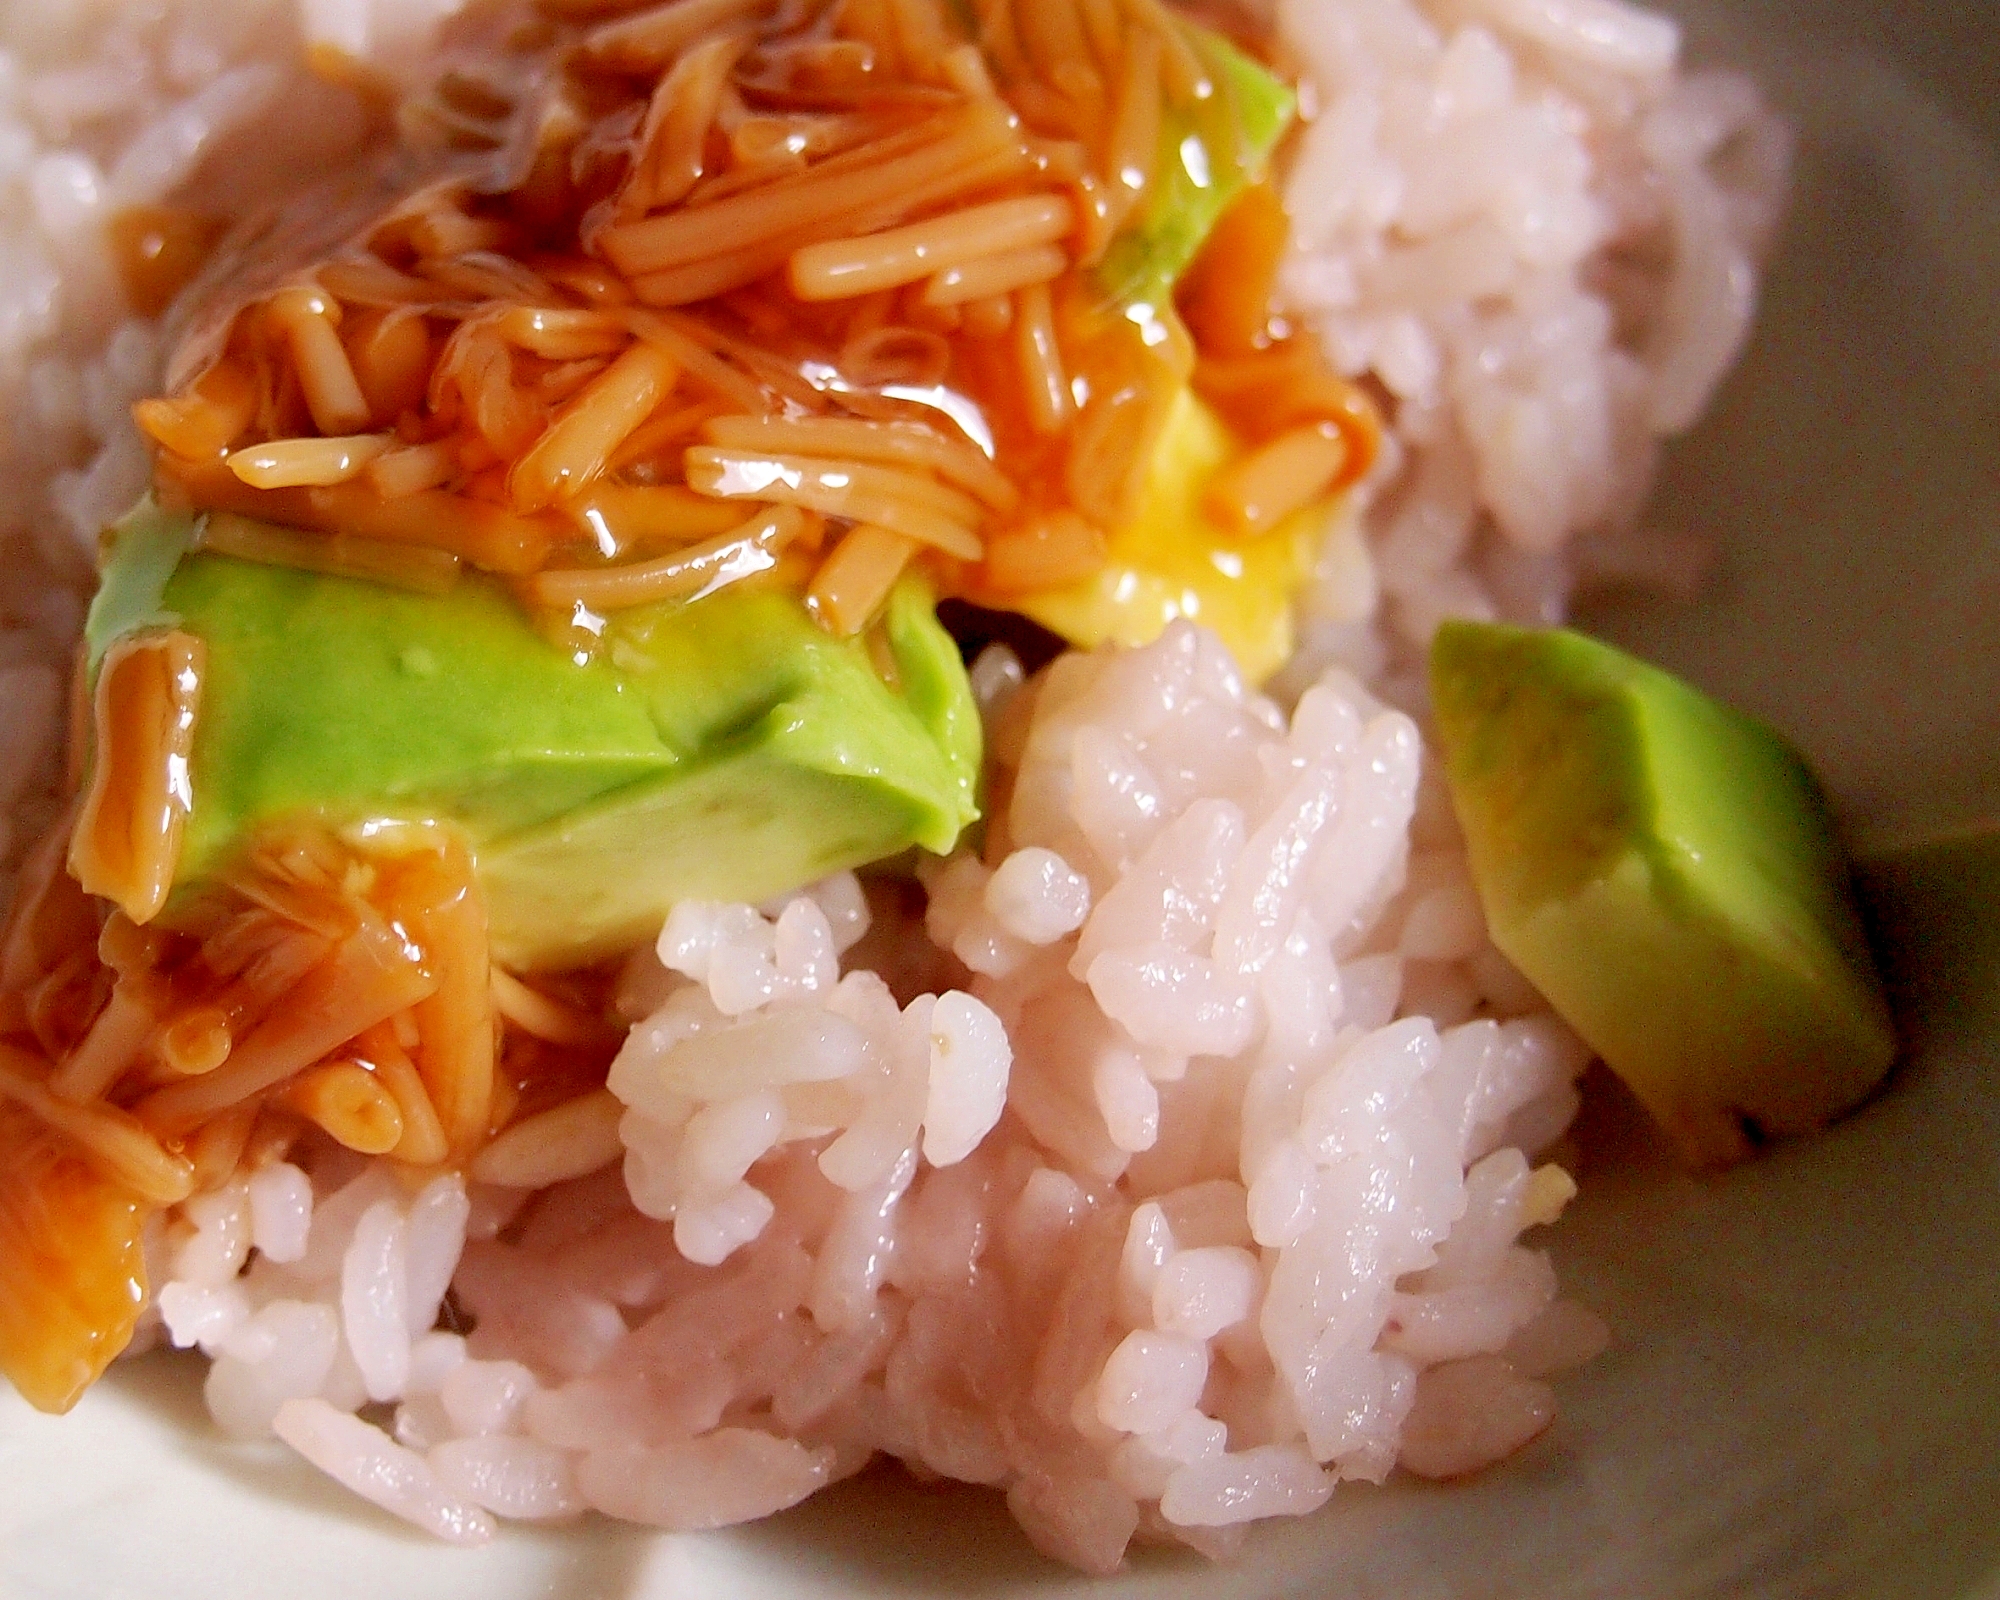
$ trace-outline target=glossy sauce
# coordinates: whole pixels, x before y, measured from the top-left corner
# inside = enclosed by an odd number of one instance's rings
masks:
[[[891,497],[807,496],[805,518],[741,578],[812,591],[823,622],[854,632],[901,559],[926,567],[938,591],[1004,607],[1018,594],[1083,582],[1104,566],[1108,537],[1130,519],[1173,399],[1192,379],[1252,449],[1306,420],[1340,445],[1314,456],[1322,495],[1367,471],[1376,437],[1369,400],[1283,337],[1270,306],[1284,217],[1271,189],[1256,184],[1229,214],[1179,300],[1129,285],[1131,230],[1145,224],[1169,160],[1199,186],[1235,156],[1198,132],[1161,139],[1180,110],[1219,95],[1186,24],[1167,11],[1135,5],[1114,41],[987,33],[977,42],[943,5],[888,9],[787,2],[739,7],[729,27],[687,39],[678,13],[647,12],[587,25],[493,7],[461,24],[434,91],[402,108],[405,145],[336,225],[303,218],[274,231],[307,246],[247,258],[201,292],[175,392],[141,407],[165,497],[329,535],[429,546],[518,581],[549,569],[620,568],[660,541],[626,490],[683,488],[683,457],[718,415],[826,416],[919,426],[983,452],[1018,490],[1018,504],[937,522],[908,511],[923,484],[905,475]],[[957,267],[886,268],[875,240],[931,239],[1003,213],[1030,230]],[[803,286],[806,259],[874,259],[860,277],[893,285],[863,294]],[[954,273],[1041,280],[960,299]],[[356,452],[305,456],[302,440],[358,429]],[[703,487],[727,511],[755,512],[757,490]],[[833,570],[845,535],[882,516],[890,541],[874,531]],[[709,250],[696,220],[746,242]],[[1070,219],[1053,245],[1032,217]],[[840,573],[868,575],[865,593],[840,592]],[[1216,359],[1234,365],[1217,386],[1202,379]],[[911,194],[881,179],[907,168]],[[531,608],[551,586],[522,585]]]

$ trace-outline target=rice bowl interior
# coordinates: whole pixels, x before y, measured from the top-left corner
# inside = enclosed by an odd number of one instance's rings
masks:
[[[1614,1351],[1563,1385],[1563,1421],[1513,1467],[1462,1488],[1344,1492],[1331,1512],[1256,1539],[1242,1565],[1217,1572],[1149,1558],[1119,1582],[1138,1592],[1290,1593],[1309,1585],[1532,1588],[1556,1565],[1568,1592],[1788,1592],[1818,1584],[1857,1593],[1893,1566],[1881,1593],[1978,1593],[1992,1553],[1967,1523],[1940,1539],[1922,1532],[1992,1499],[1990,1327],[1973,1312],[1993,1286],[1991,1185],[1940,1186],[1946,1167],[1965,1161],[1961,1130],[1990,1120],[1992,1011],[1978,1009],[1976,982],[1925,976],[1982,971],[1969,943],[1918,963],[1925,1051],[1883,1102],[1820,1141],[1704,1188],[1678,1174],[1613,1087],[1593,1081],[1582,1134],[1587,1183],[1560,1256],[1567,1287],[1613,1323]],[[1786,59],[1783,33],[1746,28],[1720,52],[1747,58],[1806,131],[1802,200],[1749,364],[1667,476],[1665,513],[1730,531],[1722,589],[1699,609],[1608,612],[1606,621],[1794,730],[1824,763],[1853,815],[1885,837],[1935,816],[1972,816],[1993,796],[1991,698],[1961,692],[1992,680],[1994,608],[1952,575],[1959,555],[1977,572],[1994,524],[1991,472],[1964,479],[1955,375],[1973,362],[1963,349],[1937,352],[1943,398],[1910,388],[1911,431],[1839,460],[1842,492],[1829,503],[1814,399],[1883,370],[1924,370],[1899,348],[1935,349],[1934,296],[1970,312],[1966,326],[1985,336],[1978,288],[1993,240],[1943,226],[1933,183],[1956,197],[1990,195],[1990,157],[1884,70],[1835,54],[1842,93],[1815,97],[1812,69]],[[864,1481],[745,1535],[659,1544],[599,1529],[587,1549],[540,1535],[451,1560],[382,1535],[382,1592],[720,1592],[871,1592],[883,1588],[1053,1592],[1065,1580],[1032,1565],[980,1501]],[[247,1457],[189,1443],[165,1425],[187,1406],[188,1376],[167,1366],[121,1373],[62,1430],[7,1412],[4,1460],[22,1488],[6,1526],[10,1582],[29,1592],[65,1593],[82,1547],[139,1563],[137,1527],[170,1528],[197,1497],[202,1517],[254,1527],[246,1568],[302,1540],[352,1559],[347,1524],[297,1478],[299,1502],[271,1503]],[[1848,531],[1846,572],[1894,574],[1902,608],[1884,616],[1877,585],[1832,588],[1864,625],[1842,630],[1799,604],[1798,575],[1829,521]],[[1936,699],[1824,693],[1837,667],[1797,672],[1848,641]],[[1850,246],[1857,203],[1874,200],[1878,223],[1921,240],[1905,278],[1877,274]],[[107,1512],[83,1486],[109,1460],[140,1490]],[[1830,290],[1870,333],[1835,343],[1822,338]],[[1919,520],[1943,531],[1913,571],[1900,530]],[[1905,437],[1928,442],[1913,509],[1900,463]],[[1911,662],[1900,622],[1942,615]],[[1744,436],[1785,441],[1780,469]],[[1581,1566],[1554,1552],[1573,1537],[1593,1547]],[[1757,507],[1768,543],[1745,527],[1744,506]],[[1891,1488],[1922,1472],[1921,1498]],[[1496,1536],[1518,1519],[1546,1532]],[[1945,1265],[1950,1241],[1976,1241]]]

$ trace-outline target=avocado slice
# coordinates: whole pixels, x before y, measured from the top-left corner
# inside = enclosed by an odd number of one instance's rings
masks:
[[[1811,1130],[1858,1104],[1884,1077],[1897,1042],[1826,803],[1806,764],[1774,731],[1658,669],[1574,632],[1452,621],[1440,628],[1430,652],[1430,683],[1444,766],[1493,940],[1700,1164],[1740,1160],[1764,1137]]]
[[[892,597],[882,630],[894,686],[877,669],[864,642],[830,638],[789,593],[738,584],[691,605],[640,607],[611,616],[591,657],[580,661],[546,641],[498,582],[468,573],[445,595],[419,595],[356,580],[251,563],[192,549],[195,521],[146,503],[115,530],[86,634],[94,660],[122,632],[170,622],[204,639],[209,659],[190,767],[193,804],[184,833],[175,894],[215,874],[260,824],[305,810],[342,824],[382,816],[439,818],[460,827],[475,848],[498,960],[520,968],[578,965],[646,938],[678,898],[765,899],[827,873],[920,846],[943,854],[976,814],[980,723],[957,653],[921,585],[907,580]]]

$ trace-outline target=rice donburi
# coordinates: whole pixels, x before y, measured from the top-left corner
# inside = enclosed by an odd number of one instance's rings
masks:
[[[473,6],[390,48],[379,19],[287,46],[365,132],[335,175],[266,208],[238,204],[199,169],[157,171],[94,229],[145,349],[84,473],[42,472],[101,548],[99,584],[68,683],[69,769],[23,794],[0,982],[0,1369],[36,1405],[65,1408],[136,1338],[204,1349],[210,1410],[232,1435],[280,1437],[341,1481],[448,1539],[592,1510],[685,1530],[774,1512],[881,1456],[1002,1490],[1031,1539],[1068,1562],[1110,1571],[1135,1537],[1225,1554],[1254,1520],[1317,1508],[1344,1478],[1466,1473],[1512,1453],[1554,1415],[1549,1379],[1604,1340],[1522,1233],[1556,1220],[1576,1186],[1552,1158],[1592,1051],[1499,949],[1425,725],[1424,658],[1447,615],[1556,622],[1579,578],[1672,578],[1688,549],[1632,531],[1658,441],[1690,423],[1741,340],[1782,174],[1783,135],[1738,78],[1679,74],[1672,26],[1627,6],[1326,0],[1257,13],[1143,0],[956,6],[937,0],[543,0]]]

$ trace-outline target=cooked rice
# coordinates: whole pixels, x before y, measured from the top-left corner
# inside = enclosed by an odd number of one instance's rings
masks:
[[[602,1100],[414,1193],[351,1153],[270,1165],[180,1206],[158,1239],[155,1309],[168,1337],[209,1353],[209,1407],[232,1435],[279,1435],[341,1481],[448,1539],[591,1508],[672,1528],[713,1527],[787,1506],[884,1452],[923,1470],[996,1485],[1039,1546],[1091,1571],[1114,1568],[1134,1537],[1227,1552],[1250,1520],[1313,1510],[1342,1479],[1465,1472],[1515,1450],[1553,1415],[1547,1379],[1604,1338],[1520,1234],[1554,1217],[1572,1186],[1534,1159],[1568,1124],[1585,1053],[1487,942],[1448,809],[1421,762],[1418,662],[1443,615],[1559,618],[1576,583],[1633,569],[1671,577],[1697,550],[1633,535],[1660,441],[1690,424],[1741,344],[1783,186],[1785,135],[1738,76],[1677,72],[1673,25],[1612,0],[1277,0],[1275,20],[1318,100],[1285,179],[1293,233],[1283,293],[1344,371],[1394,397],[1388,450],[1363,489],[1363,537],[1330,536],[1279,705],[1246,691],[1212,638],[1181,626],[1147,650],[1064,659],[1029,687],[1003,653],[975,664],[1008,799],[986,850],[932,866],[922,914],[840,878],[776,907],[684,905],[621,986],[634,1027]],[[341,156],[361,131],[346,100],[303,69],[307,43],[392,74],[448,3],[256,0],[130,8],[76,0],[0,10],[0,560],[0,898],[56,807],[59,734],[96,533],[145,487],[148,463],[128,407],[160,385],[158,332],[124,304],[105,225],[124,207],[169,200],[233,214]],[[636,221],[609,245],[668,307],[779,266],[770,239],[809,205],[836,216],[994,153],[976,116],[928,147],[801,188],[780,215],[732,201],[727,241]],[[1070,413],[1032,219],[1009,215],[974,276],[868,244],[798,269],[928,286],[989,329],[1008,319],[1048,429]],[[852,583],[879,589],[916,541],[964,548],[973,501],[1006,509],[977,467],[914,437],[882,457],[867,523]],[[631,334],[746,412],[765,410],[753,363],[670,311],[509,332],[599,363]],[[606,375],[552,400],[578,419],[516,487],[525,502],[616,450],[644,409]],[[358,369],[294,309],[314,420],[339,433],[420,354],[383,342]],[[363,472],[407,519],[438,518],[440,462],[348,443],[255,467],[312,483]],[[601,30],[599,51],[666,60],[675,27],[741,9],[698,1]],[[1016,48],[1043,59],[1096,10],[1024,6]],[[172,1190],[150,1135],[96,1124],[78,1131]],[[888,328],[845,354],[920,376],[927,352]],[[1145,153],[1156,104],[1117,88],[1121,148]],[[647,179],[663,196],[689,180],[681,146],[664,136]],[[328,1120],[377,1117],[327,1082],[307,1103]],[[640,428],[691,439],[710,415],[697,407]],[[731,137],[781,150],[784,130],[742,124]],[[349,301],[405,293],[386,268]],[[474,1331],[438,1331],[447,1288]],[[393,1439],[353,1413],[392,1404]],[[489,1180],[561,1180],[534,1198]],[[435,1148],[480,1113],[455,1104]],[[943,69],[976,91],[977,59]],[[1163,71],[1186,88],[1169,32]],[[692,69],[673,94],[713,93]]]
[[[859,886],[843,877],[772,908],[683,903],[626,984],[650,999],[611,1071],[622,1159],[537,1196],[479,1189],[454,1291],[472,1335],[431,1332],[458,1226],[463,1190],[446,1178],[407,1201],[377,1165],[284,1175],[289,1209],[263,1208],[291,1264],[222,1248],[255,1198],[246,1183],[204,1200],[159,1300],[169,1337],[216,1354],[210,1396],[232,1430],[311,1421],[311,1458],[350,1481],[381,1482],[301,1400],[397,1402],[394,1509],[425,1525],[463,1530],[496,1506],[462,1462],[468,1441],[505,1455],[510,1506],[593,1508],[675,1529],[774,1511],[886,1451],[921,1469],[1003,1487],[1032,1538],[1060,1559],[1106,1571],[1136,1533],[1214,1548],[1224,1528],[1321,1504],[1339,1479],[1468,1472],[1514,1449],[1554,1414],[1542,1375],[1590,1346],[1523,1228],[1550,1220],[1569,1187],[1530,1159],[1567,1124],[1587,1051],[1498,964],[1470,902],[1448,816],[1420,806],[1417,728],[1337,670],[1303,697],[1291,719],[1246,692],[1213,638],[1181,624],[1143,651],[1071,657],[997,713],[1010,793],[997,868],[962,852],[930,874],[928,992],[903,998],[863,965]],[[468,1421],[454,1385],[503,1385],[518,1402]],[[336,1325],[303,1355],[265,1330]],[[914,946],[919,928],[873,930]]]

